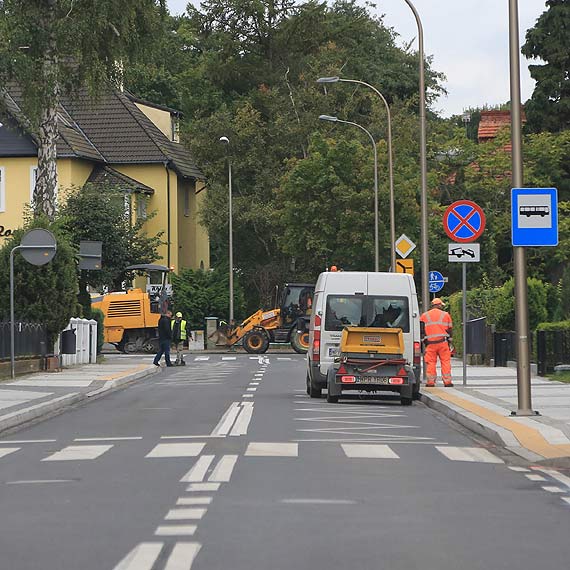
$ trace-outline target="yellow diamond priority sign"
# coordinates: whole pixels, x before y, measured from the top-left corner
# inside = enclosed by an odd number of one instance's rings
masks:
[[[416,248],[416,244],[411,240],[404,234],[402,234],[395,243],[395,250],[401,258],[405,258]]]

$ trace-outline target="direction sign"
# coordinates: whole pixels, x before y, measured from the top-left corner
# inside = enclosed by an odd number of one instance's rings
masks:
[[[395,250],[401,258],[405,258],[416,248],[416,244],[411,240],[404,234],[402,234],[395,243]]]
[[[512,245],[521,247],[530,246],[558,246],[558,207],[557,188],[514,188],[511,194]]]
[[[445,280],[443,276],[440,272],[436,271],[429,271],[429,289],[430,293],[436,293],[442,290],[445,284]]]
[[[414,275],[414,259],[401,259],[396,261],[396,273],[405,273],[409,274]]]
[[[483,211],[480,206],[473,202],[468,200],[459,200],[450,205],[446,210],[443,217],[443,223],[444,229],[449,238],[458,243],[467,243],[477,240],[482,234],[485,227],[485,216]]]
[[[480,262],[480,244],[476,243],[471,243],[463,245],[455,243],[448,243],[448,262],[460,262],[464,263],[469,262]]]

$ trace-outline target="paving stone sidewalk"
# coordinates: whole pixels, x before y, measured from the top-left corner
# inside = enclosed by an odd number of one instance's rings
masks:
[[[429,406],[439,410],[466,427],[508,448],[522,457],[532,461],[570,466],[570,385],[538,377],[532,377],[532,408],[541,415],[530,417],[511,416],[511,412],[518,409],[516,369],[496,367],[468,366],[466,387],[462,382],[462,364],[454,360],[453,367],[454,388],[423,388],[422,400]]]
[[[47,372],[18,376],[16,380],[0,382],[0,432],[4,431],[55,412],[78,402],[98,397],[120,386],[158,372],[158,368],[147,362],[135,364],[115,359],[110,359],[101,363],[78,366],[64,369],[59,372]]]

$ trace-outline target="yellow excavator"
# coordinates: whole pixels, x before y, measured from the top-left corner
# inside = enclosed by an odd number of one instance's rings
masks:
[[[216,346],[233,346],[241,342],[246,352],[254,354],[262,354],[268,350],[270,343],[290,343],[293,349],[300,354],[306,353],[309,346],[309,340],[308,325],[311,313],[314,290],[314,284],[292,283],[284,285],[279,308],[264,311],[260,309],[239,324],[222,323],[210,337],[216,340]]]

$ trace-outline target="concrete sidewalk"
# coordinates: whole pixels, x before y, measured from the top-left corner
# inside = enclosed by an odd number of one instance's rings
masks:
[[[62,410],[68,406],[104,395],[112,390],[135,380],[157,373],[160,369],[151,364],[145,363],[132,364],[114,359],[109,359],[101,363],[86,365],[63,369],[61,372],[37,373],[21,376],[12,381],[4,381],[0,383],[0,433],[26,423]]]
[[[421,400],[428,406],[438,410],[467,428],[503,446],[530,461],[570,467],[570,385],[537,377],[532,377],[532,406],[540,415],[532,417],[513,417],[510,412],[518,410],[516,369],[495,367],[469,366],[467,373],[467,386],[462,386],[462,367],[460,362],[453,361],[453,376],[454,388],[443,388],[439,382],[436,388],[423,388]]]

